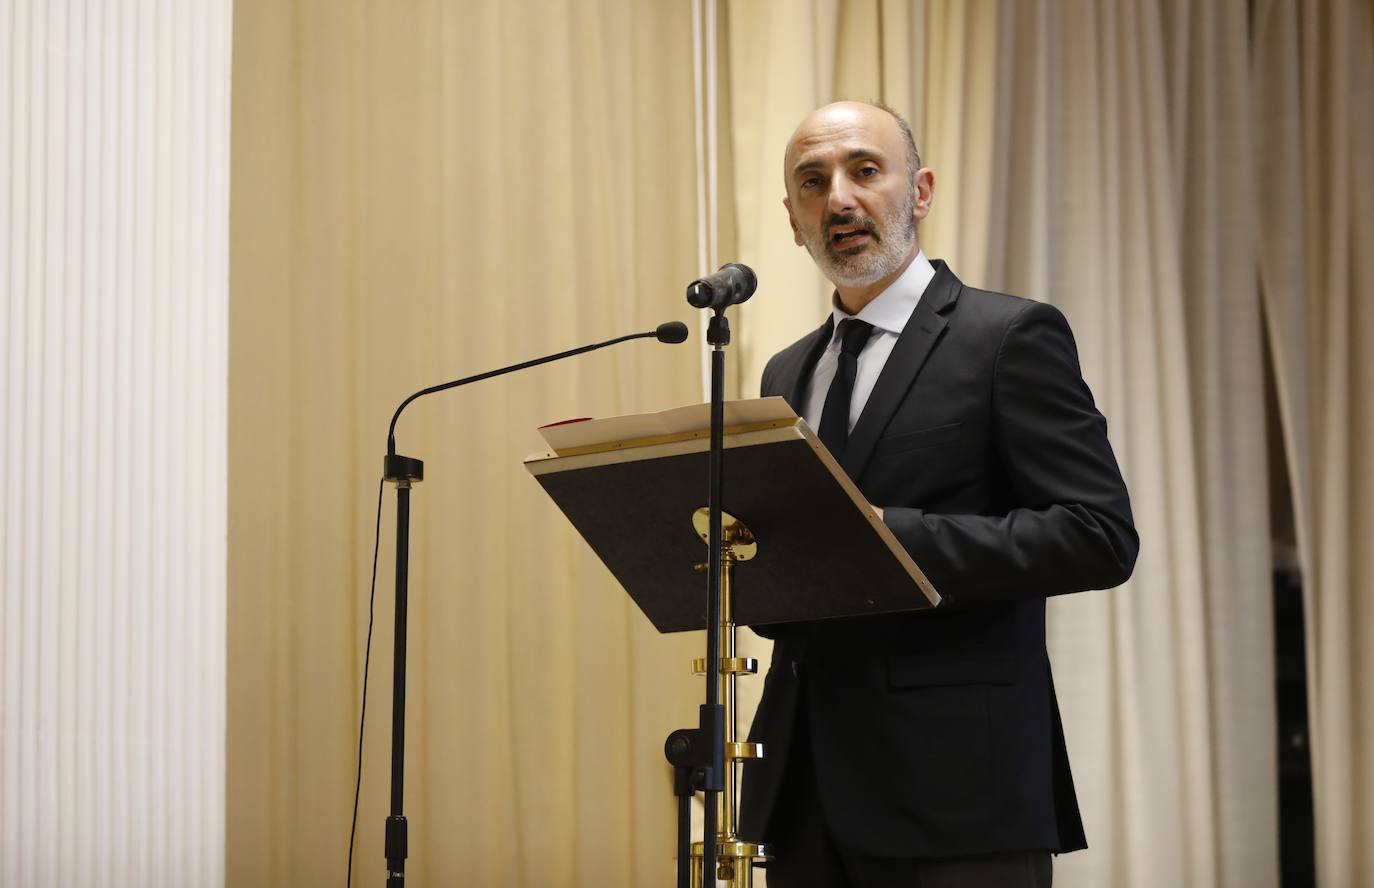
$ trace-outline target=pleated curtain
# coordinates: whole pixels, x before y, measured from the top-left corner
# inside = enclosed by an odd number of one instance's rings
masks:
[[[823,0],[718,3],[719,193],[702,197],[700,93],[694,92],[692,3],[520,2],[497,5],[240,0],[235,6],[231,272],[227,884],[297,885],[341,878],[348,835],[374,511],[386,421],[400,397],[426,384],[687,315],[680,288],[699,271],[705,229],[717,255],[756,267],[761,290],[735,314],[731,394],[753,395],[765,360],[822,319],[831,293],[787,228],[780,159],[791,128],[812,108],[838,97],[882,98],[907,115],[938,184],[921,243],[969,283],[1052,302],[1065,311],[1132,492],[1144,549],[1127,586],[1052,602],[1049,645],[1091,848],[1056,860],[1056,883],[1068,886],[1277,886],[1278,864],[1270,525],[1273,476],[1291,485],[1306,589],[1320,884],[1367,885],[1372,876],[1368,653],[1374,638],[1365,503],[1374,492],[1371,284],[1371,33],[1369,4],[1338,2]],[[428,463],[414,496],[408,764],[412,878],[423,882],[516,885],[660,885],[671,875],[673,809],[661,739],[693,719],[700,683],[688,674],[697,639],[658,637],[518,465],[545,421],[673,406],[702,398],[698,351],[643,343],[417,404],[400,423],[399,449]],[[378,877],[387,780],[392,493],[386,492],[357,860],[358,878]],[[1286,465],[1271,474],[1265,426],[1276,406]],[[750,637],[745,654],[767,657],[766,643]],[[1273,366],[1274,405],[1265,401],[1266,366]],[[746,710],[762,681],[743,681]]]
[[[1057,882],[1072,885],[1264,885],[1278,882],[1269,502],[1293,502],[1296,514],[1273,516],[1280,527],[1295,520],[1304,577],[1319,882],[1361,886],[1374,877],[1368,833],[1374,796],[1367,651],[1374,642],[1374,611],[1362,604],[1374,576],[1363,504],[1374,484],[1370,461],[1374,275],[1369,258],[1374,113],[1367,99],[1374,48],[1368,4],[1300,2],[854,2],[731,4],[734,165],[761,173],[777,166],[793,123],[810,107],[842,97],[883,99],[908,116],[937,182],[935,209],[921,238],[928,254],[947,258],[966,281],[1056,303],[1073,322],[1086,375],[1111,423],[1112,437],[1132,490],[1144,546],[1134,579],[1121,589],[1051,603],[1050,647],[1092,848],[1057,861]],[[781,270],[776,295],[747,305],[743,339],[754,369],[819,318],[830,292],[792,243],[781,206],[782,182],[760,175],[738,179],[740,255]],[[1264,441],[1265,408],[1279,412],[1285,465],[1272,476],[1293,487],[1271,496]],[[1265,347],[1271,354],[1277,401],[1265,405]]]
[[[349,835],[376,498],[389,417],[401,398],[426,385],[690,316],[682,287],[697,275],[692,19],[688,5],[593,2],[475,4],[241,0],[235,4],[230,429],[227,885],[342,885]],[[520,464],[542,446],[536,428],[551,421],[672,407],[700,399],[699,351],[643,341],[416,402],[398,424],[398,451],[425,460],[425,479],[413,489],[405,812],[410,822],[408,879],[419,885],[654,885],[672,872],[675,806],[662,745],[669,731],[695,721],[694,638],[659,637]],[[394,495],[387,486],[354,884],[376,884],[384,877],[383,824],[388,811]]]
[[[101,2],[8,0],[0,3],[0,888],[169,885],[217,888],[225,876],[225,580],[230,4],[227,0]]]
[[[1374,257],[1374,180],[1368,160],[1374,156],[1374,108],[1368,91],[1374,80],[1374,12],[1368,4],[1270,0],[1253,5],[1254,130],[1261,283],[1274,364],[1304,579],[1309,706],[1311,715],[1318,881],[1323,886],[1362,886],[1374,879],[1374,699],[1371,652],[1374,648],[1374,546],[1369,504],[1374,493]]]

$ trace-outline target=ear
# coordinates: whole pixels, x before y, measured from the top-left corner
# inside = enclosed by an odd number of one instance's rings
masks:
[[[804,246],[804,242],[801,235],[800,230],[792,210],[792,206],[789,198],[784,198],[783,203],[788,213],[788,217],[794,236],[794,243],[798,246]]]
[[[918,223],[927,216],[932,209],[935,184],[935,177],[933,171],[928,168],[922,168],[916,174],[914,182],[915,192],[915,199],[913,207],[913,220]]]

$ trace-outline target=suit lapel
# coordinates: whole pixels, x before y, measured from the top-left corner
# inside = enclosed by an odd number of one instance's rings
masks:
[[[962,285],[942,261],[932,262],[937,272],[898,339],[848,439],[841,464],[850,477],[857,480],[866,466],[878,439],[901,403],[948,323],[947,316],[954,305]]]
[[[792,366],[785,369],[780,380],[782,395],[795,413],[799,416],[803,415],[810,378],[817,362],[831,338],[833,318],[827,318],[824,324],[810,335],[804,348],[798,350],[801,360]]]

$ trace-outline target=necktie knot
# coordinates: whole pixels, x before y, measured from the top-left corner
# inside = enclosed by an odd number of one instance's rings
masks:
[[[855,318],[849,318],[840,322],[839,333],[841,340],[841,350],[844,355],[857,358],[867,343],[874,328],[872,324]]]

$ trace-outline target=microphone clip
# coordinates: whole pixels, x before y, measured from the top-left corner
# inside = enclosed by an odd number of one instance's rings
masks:
[[[423,480],[424,474],[423,462],[418,459],[390,452],[384,456],[384,467],[383,476],[385,481],[399,485],[404,484],[408,486],[412,483],[417,483]]]
[[[729,323],[723,306],[715,309],[708,321],[706,338],[709,345],[717,349],[722,348],[730,343],[731,337]]]

